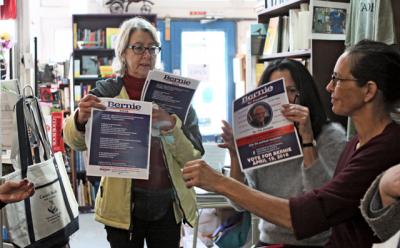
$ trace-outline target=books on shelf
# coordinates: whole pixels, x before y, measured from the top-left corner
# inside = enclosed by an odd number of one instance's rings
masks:
[[[277,53],[282,53],[309,49],[311,45],[311,30],[312,22],[311,13],[309,10],[309,5],[305,3],[300,4],[300,9],[289,9],[289,15],[276,16],[269,19],[268,27],[262,55],[266,56]],[[284,2],[271,1],[272,6],[283,3]]]
[[[100,48],[104,48],[105,46],[105,33],[104,29],[91,30],[86,28],[82,29],[77,28],[76,33],[75,33],[74,34],[74,43],[76,38],[76,45],[74,47],[78,49],[87,49]],[[75,27],[74,25],[74,32],[75,32]]]
[[[280,5],[285,3],[289,1],[290,0],[265,0],[265,4],[266,6],[264,7],[269,8],[271,8],[277,5]]]
[[[77,201],[79,206],[82,207],[93,207],[95,203],[95,189],[93,185],[87,180],[79,179],[77,190]]]
[[[92,88],[91,84],[78,83],[80,84],[74,84],[74,105],[77,106],[81,98],[82,98],[87,95]]]

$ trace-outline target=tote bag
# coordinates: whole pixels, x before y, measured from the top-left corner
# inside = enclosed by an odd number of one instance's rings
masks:
[[[61,154],[61,153],[53,154],[44,125],[43,118],[36,98],[30,96],[20,98],[16,105],[18,137],[19,159],[20,167],[14,172],[2,177],[3,180],[9,180],[27,178],[35,184],[35,192],[33,196],[22,201],[6,205],[5,209],[6,223],[10,234],[10,238],[13,243],[20,247],[38,247],[43,248],[50,247],[60,242],[67,240],[70,235],[79,229],[78,216],[78,205],[74,196]]]

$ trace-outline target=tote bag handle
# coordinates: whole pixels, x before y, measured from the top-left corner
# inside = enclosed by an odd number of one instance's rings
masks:
[[[48,138],[47,132],[46,130],[45,123],[38,100],[33,94],[33,90],[31,86],[25,86],[22,92],[22,96],[24,99],[26,107],[26,111],[30,113],[29,114],[25,112],[25,117],[28,116],[31,118],[29,120],[25,120],[27,124],[33,130],[37,131],[32,133],[36,136],[37,135],[43,147],[44,159],[45,160],[49,159],[53,154],[52,153],[51,144]],[[26,94],[26,89],[30,89],[31,95]],[[39,160],[34,162],[40,162]],[[40,155],[39,158],[40,161]]]
[[[56,171],[62,194],[67,211],[71,221],[74,219],[73,213],[70,205],[58,166],[57,160],[52,152],[50,143],[44,125],[44,119],[37,99],[33,96],[22,96],[18,101],[16,105],[17,126],[18,132],[18,141],[20,153],[21,173],[21,177],[23,178],[27,177],[28,166],[33,165],[33,159],[28,130],[28,122],[31,129],[31,136],[35,138],[39,137],[38,146],[34,148],[36,155],[40,159],[40,146],[43,147],[45,161],[53,156],[53,161]],[[30,199],[28,198],[24,200],[25,206],[25,211],[29,237],[31,243],[35,242],[35,238],[31,208]]]

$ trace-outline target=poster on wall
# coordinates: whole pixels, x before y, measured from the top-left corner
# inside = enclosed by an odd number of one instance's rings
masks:
[[[86,143],[88,147],[88,157],[87,175],[142,179],[148,179],[149,173],[150,143],[150,132],[152,113],[152,103],[146,102],[111,98],[100,98],[102,102],[106,107],[106,110],[92,109],[92,113],[86,129],[88,139]]]
[[[242,170],[250,170],[272,165],[281,162],[297,158],[303,155],[296,129],[293,123],[285,118],[281,113],[281,105],[289,103],[287,97],[285,85],[282,78],[259,87],[234,101],[233,110],[233,130],[236,148]]]

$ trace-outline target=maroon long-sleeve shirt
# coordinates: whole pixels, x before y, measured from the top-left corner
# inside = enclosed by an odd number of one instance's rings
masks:
[[[356,146],[359,141],[357,136],[350,140],[344,150],[338,162],[334,177],[322,187],[314,190],[298,197],[294,197],[289,200],[292,222],[296,237],[300,239],[309,237],[332,227],[332,235],[326,247],[344,247],[348,248],[353,247],[358,248],[371,247],[373,242],[379,242],[378,238],[374,236],[372,231],[364,220],[359,209],[360,201],[366,191],[375,178],[382,172],[394,165],[400,163],[400,126],[394,123],[390,123],[381,134],[375,137],[363,146],[356,150]]]

